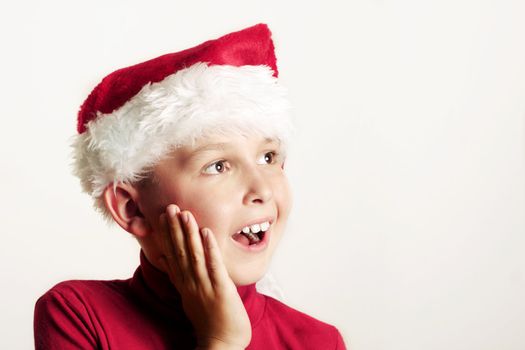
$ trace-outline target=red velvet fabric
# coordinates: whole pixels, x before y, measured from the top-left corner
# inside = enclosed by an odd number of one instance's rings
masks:
[[[119,108],[140,91],[142,87],[149,83],[158,82],[181,69],[188,67],[198,62],[206,62],[210,65],[231,65],[235,66],[250,65],[268,65],[274,72],[274,77],[278,76],[274,46],[268,26],[262,23],[245,29],[225,35],[217,39],[207,41],[197,46],[178,52],[168,54],[128,67],[120,69],[106,76],[94,89],[82,105],[78,115],[77,131],[82,134],[86,129],[86,124],[96,117],[96,113],[100,112],[105,114],[110,113]]]
[[[60,283],[40,297],[35,306],[34,323],[35,346],[36,350],[59,349],[63,350],[76,349],[159,349],[194,349],[196,344],[192,326],[183,311],[179,294],[170,282],[167,275],[153,267],[141,252],[141,264],[131,279],[125,280],[97,281],[77,280]],[[340,333],[334,326],[327,324],[289,307],[277,300],[259,293],[254,284],[237,288],[246,309],[252,325],[252,340],[247,349],[346,349]]]

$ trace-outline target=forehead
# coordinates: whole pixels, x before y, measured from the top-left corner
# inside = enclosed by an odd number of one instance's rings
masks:
[[[212,134],[210,135],[204,136],[196,140],[194,144],[186,147],[186,151],[187,151],[193,154],[209,151],[218,150],[223,150],[229,148],[235,148],[241,145],[251,147],[255,147],[269,145],[279,145],[280,143],[278,139],[254,134],[252,135],[230,135]]]

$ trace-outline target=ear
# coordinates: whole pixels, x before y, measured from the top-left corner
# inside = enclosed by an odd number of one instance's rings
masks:
[[[103,196],[105,205],[115,221],[124,229],[138,238],[143,238],[151,232],[151,228],[140,210],[138,203],[139,195],[137,190],[132,185],[125,183],[118,183],[114,191],[113,186],[113,182],[104,190]]]

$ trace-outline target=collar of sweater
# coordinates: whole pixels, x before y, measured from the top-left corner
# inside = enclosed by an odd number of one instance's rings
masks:
[[[184,313],[182,306],[181,296],[169,279],[168,275],[154,267],[147,259],[142,249],[140,255],[140,264],[130,282],[130,286],[138,297],[145,308],[150,312],[154,312],[159,314],[166,319],[177,323],[188,328],[192,328],[191,323]],[[237,290],[246,309],[253,329],[262,318],[265,308],[266,298],[256,290],[256,283],[244,286],[238,286]]]

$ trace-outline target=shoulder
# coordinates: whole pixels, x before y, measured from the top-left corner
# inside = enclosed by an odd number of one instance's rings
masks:
[[[77,314],[80,313],[88,312],[91,306],[99,304],[103,305],[110,304],[121,296],[126,294],[128,284],[123,280],[110,280],[106,281],[96,280],[71,280],[58,283],[37,299],[35,306],[35,313],[46,315],[55,314],[59,312],[69,311]]]
[[[121,294],[128,288],[128,284],[126,280],[69,280],[58,283],[46,292],[38,299],[37,303],[44,300],[65,299],[72,301],[78,301],[94,299],[98,299],[105,296],[108,297],[114,294]]]
[[[96,349],[98,343],[102,313],[119,304],[115,301],[125,298],[127,283],[123,280],[100,281],[92,280],[71,280],[58,283],[42,295],[35,303],[34,316],[34,327],[35,349],[42,349],[58,348],[63,349]]]
[[[116,291],[127,287],[129,280],[69,280],[58,283],[51,288],[48,292],[67,294],[84,294],[88,295],[92,293],[99,293],[103,290],[110,291]]]
[[[328,329],[334,327],[309,315],[285,304],[282,302],[274,298],[266,295],[266,313],[270,316],[278,316],[278,319],[294,320],[293,324],[301,326],[307,326],[320,329]]]
[[[345,349],[341,334],[336,327],[311,316],[269,296],[265,296],[266,300],[266,304],[265,317],[273,321],[276,327],[280,328],[292,333],[297,337],[307,339],[310,344],[324,344],[322,348],[331,349],[329,348],[340,349]]]
[[[71,280],[58,283],[46,292],[36,301],[35,308],[35,318],[41,319],[42,318],[56,317],[60,314],[80,315],[89,313],[90,309],[93,305],[109,303],[111,299],[114,299],[125,287],[124,281]]]

